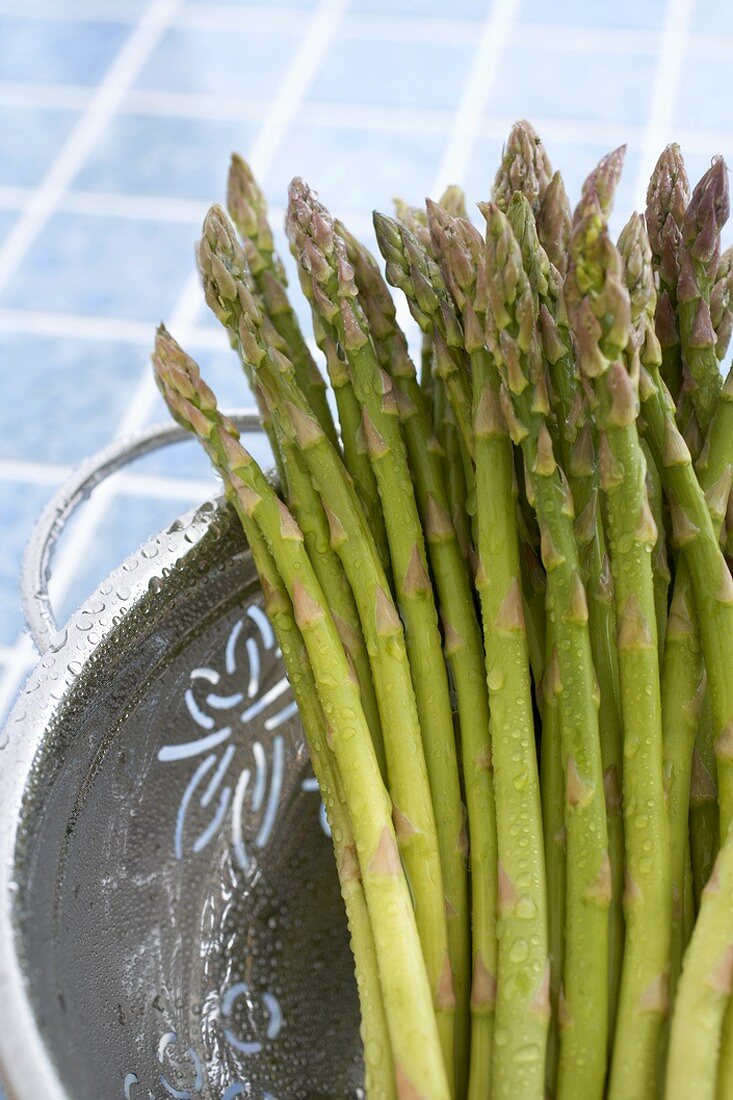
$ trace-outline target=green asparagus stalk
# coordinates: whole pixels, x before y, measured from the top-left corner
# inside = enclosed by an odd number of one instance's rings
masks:
[[[520,120],[513,125],[502,155],[502,160],[495,178],[492,194],[493,202],[505,214],[515,192],[521,192],[527,199],[534,215],[537,215],[552,177],[552,168],[544,145],[531,124],[525,120]]]
[[[721,836],[727,835],[728,824],[733,817],[733,628],[733,580],[721,549],[705,495],[695,474],[690,453],[677,427],[671,402],[657,373],[643,371],[641,390],[645,431],[670,503],[674,539],[690,572],[710,693],[718,767],[721,823]]]
[[[662,665],[669,609],[671,576],[668,558],[665,524],[665,506],[663,489],[660,477],[646,440],[642,438],[641,443],[646,465],[646,490],[657,533],[657,538],[652,554],[652,569],[653,575],[656,621],[656,630],[660,669]]]
[[[710,697],[708,691],[702,700],[693,754],[690,787],[690,810],[691,854],[695,905],[699,908],[703,890],[709,878],[719,849],[720,839],[720,814],[718,800],[717,772]]]
[[[268,412],[284,474],[282,483],[305,538],[305,542],[358,680],[364,709],[372,734],[382,773],[386,775],[386,761],[379,714],[371,676],[369,658],[360,627],[359,617],[348,580],[338,556],[331,547],[328,520],[299,449],[283,430],[276,410],[270,410],[265,395],[263,402]],[[206,216],[198,253],[199,265],[206,289],[207,301],[229,333],[233,343],[238,340],[239,326],[245,306],[256,323],[269,329],[273,346],[283,352],[285,345],[263,312],[245,256],[222,209],[214,205]],[[252,366],[242,357],[247,373],[252,376]]]
[[[539,239],[551,263],[564,278],[567,271],[568,250],[572,224],[569,201],[560,172],[555,172],[544,192],[536,217]]]
[[[344,462],[353,480],[373,534],[383,568],[387,576],[391,575],[389,548],[383,513],[375,476],[368,456],[366,442],[363,435],[360,405],[354,392],[343,350],[339,345],[337,334],[333,326],[325,322],[319,309],[317,300],[313,296],[313,285],[309,276],[299,265],[298,272],[302,289],[311,307],[315,338],[325,358],[329,379],[335,395],[341,431],[341,439]]]
[[[424,208],[412,207],[400,198],[394,198],[395,218],[415,235],[428,253],[432,255],[432,244],[427,224],[427,216]],[[433,341],[430,333],[422,332],[420,386],[424,393],[430,396],[433,392]],[[466,217],[465,193],[456,185],[449,185],[439,200],[439,204],[456,216]],[[440,423],[436,416],[436,428]]]
[[[658,368],[662,360],[662,353],[655,331],[655,318],[656,295],[650,242],[644,220],[634,213],[619,237],[618,248],[623,261],[625,282],[629,292],[631,308],[631,343],[642,364]],[[652,554],[652,568],[654,584],[657,636],[660,666],[663,658],[669,599],[670,571],[667,557],[663,492],[659,472],[646,440],[642,438],[641,442],[646,468],[646,491],[657,534],[657,538]]]
[[[496,206],[481,207],[487,219],[487,265],[489,272],[489,344],[502,376],[501,397],[510,434],[516,446],[521,446],[542,539],[542,556],[547,576],[548,606],[555,634],[558,689],[558,705],[565,784],[565,816],[567,867],[565,955],[563,974],[563,1025],[561,1029],[557,1097],[602,1097],[606,1072],[608,1011],[608,910],[612,894],[599,730],[597,685],[591,650],[587,602],[574,535],[574,508],[569,488],[556,460],[548,425],[549,401],[539,329],[539,306],[525,271],[518,239],[524,240],[534,219],[527,197],[516,191],[505,217]]]
[[[550,622],[548,633],[546,667],[540,686],[542,723],[540,768],[543,829],[547,890],[548,926],[548,942],[550,961],[550,990],[551,1014],[546,1061],[546,1096],[555,1096],[560,1052],[560,1021],[562,998],[562,978],[565,950],[565,913],[567,884],[566,861],[565,796],[566,784],[563,762],[558,702],[554,631]]]
[[[463,814],[447,672],[443,654],[433,591],[428,572],[424,535],[415,496],[391,377],[381,369],[342,239],[328,213],[305,184],[296,180],[291,185],[288,230],[295,252],[313,279],[313,291],[326,322],[334,326],[348,362],[353,389],[361,406],[363,430],[381,498],[390,549],[398,605],[405,624],[406,639],[438,832],[448,920],[448,941],[456,1003],[456,1025],[467,1033],[469,968],[469,926]],[[468,1056],[468,1045],[458,1040],[458,1051]]]
[[[344,243],[380,362],[392,379],[439,604],[444,646],[456,691],[464,785],[471,842],[469,850],[473,900],[472,910],[471,1055],[469,1079],[457,1093],[473,1100],[486,1094],[491,1058],[496,960],[496,833],[489,730],[488,695],[485,682],[483,646],[470,583],[450,516],[442,455],[437,448],[424,395],[418,383],[402,332],[397,325],[393,301],[374,259],[339,223],[338,228]]]
[[[280,484],[284,485],[286,481],[285,468],[276,431],[265,398],[249,364],[242,360],[243,369],[257,406],[260,422],[269,442]],[[199,242],[197,253],[198,266],[202,281],[205,299],[214,314],[220,319],[221,307],[215,291],[211,284],[211,249],[209,241],[204,238]],[[230,339],[236,347],[236,338],[230,334]]]
[[[651,554],[657,535],[646,498],[644,460],[636,428],[637,398],[634,376],[623,361],[630,334],[630,305],[619,254],[610,239],[601,203],[590,185],[576,215],[565,296],[578,344],[580,370],[595,391],[600,439],[600,474],[606,509],[607,533],[617,615],[620,692],[624,733],[623,787],[626,861],[626,939],[609,1088],[610,1100],[645,1100],[654,1096],[661,1023],[667,1010],[666,978],[669,959],[671,894],[669,848],[662,770],[662,729]]]
[[[708,880],[718,850],[720,833],[719,824],[715,731],[709,695],[705,696],[699,724],[693,768],[691,821],[696,895],[699,899],[703,887]],[[697,463],[697,471],[716,533],[724,537],[726,513],[730,506],[731,494],[731,471],[733,467],[733,373],[729,372],[721,393],[706,442]],[[730,1081],[733,1067],[725,1045],[721,1074],[721,1080]],[[733,1042],[733,1024],[730,1011],[726,1015],[725,1035]],[[680,572],[684,567],[684,561],[680,566]]]
[[[483,242],[470,224],[441,212],[448,237],[439,239],[438,210],[430,206],[435,237],[457,306],[464,314],[465,347],[470,356],[473,375],[478,564],[476,582],[483,613],[487,679],[490,703],[499,868],[498,899],[498,948],[494,1044],[492,1067],[492,1097],[539,1097],[543,1094],[544,1063],[549,1011],[549,971],[547,953],[547,917],[538,776],[535,751],[527,636],[524,621],[511,445],[498,405],[499,376],[485,345],[483,322],[487,308]],[[523,843],[518,845],[516,829],[521,828]],[[520,968],[516,955],[522,951]]]
[[[677,290],[679,323],[684,372],[684,384],[690,395],[701,434],[706,434],[716,406],[722,384],[716,353],[716,335],[710,317],[710,296],[720,257],[720,232],[729,215],[729,195],[726,166],[722,158],[716,158],[695,188],[682,220],[682,243],[680,251],[680,272]]]
[[[675,400],[679,398],[682,385],[682,357],[677,309],[677,290],[680,273],[680,251],[682,247],[682,224],[690,196],[690,190],[683,159],[678,145],[670,144],[662,152],[652,174],[647,192],[646,223],[652,251],[654,269],[658,273],[659,289],[655,317],[656,334],[662,350],[662,376]]]
[[[580,381],[564,303],[561,275],[545,253],[532,219],[524,218],[520,246],[533,293],[537,297],[544,355],[546,359],[554,414],[558,425],[554,439],[560,463],[568,478],[577,519],[575,526],[582,575],[588,594],[591,647],[601,698],[599,730],[606,797],[607,827],[612,886],[609,941],[609,1031],[614,1025],[621,970],[624,935],[622,903],[623,881],[623,823],[619,790],[622,733],[618,696],[619,675],[616,648],[616,621],[599,499],[597,445],[590,409]],[[554,183],[549,184],[544,201],[552,200],[557,209],[551,219],[570,228],[563,212],[567,202],[562,189],[553,197]]]
[[[350,933],[361,1011],[361,1028],[365,1059],[366,1083],[369,1096],[396,1100],[394,1068],[373,935],[349,813],[344,798],[343,786],[328,741],[328,725],[317,693],[315,680],[301,632],[295,622],[293,605],[261,531],[241,505],[234,483],[211,443],[209,433],[214,424],[231,431],[225,419],[212,407],[213,399],[194,364],[162,326],[158,330],[153,360],[156,378],[174,416],[200,438],[225,481],[226,497],[238,512],[262,586],[265,610],[277,637],[309,747],[312,765],[327,812]],[[184,402],[197,398],[193,414]]]
[[[326,395],[325,383],[311,354],[287,294],[287,280],[284,268],[275,250],[272,231],[268,220],[266,200],[247,162],[235,153],[231,160],[228,178],[227,195],[228,211],[240,235],[249,269],[267,310],[268,316],[285,343],[287,354],[293,364],[299,385],[308,399],[311,407],[332,443],[337,446],[337,437]]]
[[[402,224],[420,240],[424,247],[430,247],[430,236],[427,227],[427,219],[425,210],[421,208],[412,206],[400,198],[395,198],[393,202],[396,220]],[[424,330],[421,334],[421,354],[420,387],[427,397],[433,397],[434,393],[433,361],[434,353],[432,334]],[[439,422],[436,417],[436,427]]]
[[[733,331],[733,247],[729,247],[721,256],[710,295],[710,309],[711,321],[716,337],[715,351],[717,359],[721,361],[725,358]]]
[[[574,212],[572,222],[574,230],[578,223],[584,216],[589,205],[596,203],[604,219],[609,217],[618,185],[622,174],[626,152],[626,145],[622,145],[604,156],[583,183],[581,191],[581,199]]]
[[[377,241],[386,263],[386,276],[389,283],[404,293],[412,314],[422,331],[431,335],[434,343],[434,371],[442,379],[455,416],[464,453],[464,463],[470,475],[470,460],[473,456],[473,436],[471,428],[471,402],[462,333],[441,273],[437,265],[415,236],[403,225],[383,215],[374,213],[374,224]],[[467,483],[473,482],[469,475]]]
[[[660,624],[667,623],[667,579],[663,572],[660,579],[658,540],[652,561],[661,670],[664,770],[668,809],[672,898],[669,987],[670,997],[674,997],[686,940],[684,906],[685,876],[688,853],[688,833],[694,741],[705,684],[695,611],[687,572],[683,564],[678,571],[669,621],[669,641],[665,646],[665,633],[660,633]],[[653,370],[663,364],[664,354],[654,331],[655,297],[651,245],[640,218],[633,216],[619,240],[631,302],[635,341],[643,364]],[[643,441],[647,463],[647,488],[659,538],[663,532],[661,481],[648,445]]]
[[[685,957],[673,1018],[665,1100],[686,1100],[691,1097],[701,1100],[723,1099],[730,1094],[716,1089],[716,1072],[721,1046],[721,1027],[724,1013],[730,997],[733,972],[733,832],[727,837],[705,890],[692,939]]]
[[[724,521],[731,497],[731,479],[733,468],[733,369],[731,369],[723,386],[720,397],[703,450],[696,465],[701,485],[706,493],[706,498],[716,533],[724,532]],[[720,1066],[718,1077],[718,1100],[725,1100],[733,1094],[733,1007],[733,1003],[729,1003],[724,1019]],[[715,813],[715,802],[709,810],[703,810],[699,815],[704,821],[706,812],[711,816]],[[709,787],[716,798],[718,793],[714,782],[710,782]],[[703,755],[708,746],[701,742],[701,748]],[[707,759],[712,771],[715,761]],[[722,256],[719,271],[725,266]],[[705,763],[705,756],[701,755],[701,763]],[[716,839],[713,831],[713,844]]]

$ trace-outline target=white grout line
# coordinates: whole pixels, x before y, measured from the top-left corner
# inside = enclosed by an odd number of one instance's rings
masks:
[[[52,83],[39,83],[16,81],[0,81],[0,105],[22,108],[46,108],[62,111],[79,111],[86,107],[94,92],[94,88],[81,86]]]
[[[588,54],[597,53],[608,53],[622,55],[655,53],[657,38],[656,32],[639,28],[570,25],[566,26],[559,23],[523,22],[517,27],[515,42],[518,47],[536,48],[544,52],[555,50],[565,52]]]
[[[19,265],[57,207],[60,195],[71,184],[127,90],[134,82],[162,35],[180,8],[181,0],[152,0],[145,10],[97,88],[80,118],[69,134],[19,221],[13,227],[0,248],[0,292],[7,286]]]
[[[451,135],[434,182],[432,194],[439,195],[446,185],[463,179],[469,164],[474,144],[481,127],[481,119],[517,16],[520,0],[496,0],[481,31],[473,62],[466,80]]]
[[[651,171],[663,147],[671,138],[670,130],[681,76],[687,37],[695,0],[669,0],[659,43],[659,51],[650,105],[642,145],[642,152],[634,192],[634,207],[644,209],[646,189]]]

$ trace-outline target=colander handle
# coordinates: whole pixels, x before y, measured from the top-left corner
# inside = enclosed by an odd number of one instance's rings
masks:
[[[20,577],[21,602],[26,623],[31,636],[41,656],[47,651],[58,628],[48,589],[53,555],[57,544],[69,520],[81,504],[89,498],[94,490],[111,475],[147,454],[190,438],[188,430],[171,423],[153,425],[135,436],[117,441],[84,462],[57,491],[41,513],[25,546]],[[241,431],[260,431],[261,427],[257,413],[250,410],[238,410],[228,414]]]

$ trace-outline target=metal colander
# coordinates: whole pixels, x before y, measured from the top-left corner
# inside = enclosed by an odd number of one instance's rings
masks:
[[[96,482],[127,460],[179,436],[168,428],[106,453],[63,490],[47,510],[27,556],[26,609],[30,626],[44,653],[0,736],[0,1071],[12,1100],[165,1100],[360,1096],[363,1075],[356,992],[341,899],[327,828],[277,645],[261,606],[259,586],[237,521],[220,501],[205,504],[150,541],[112,573],[61,632],[55,631],[45,586],[50,550],[66,517]]]

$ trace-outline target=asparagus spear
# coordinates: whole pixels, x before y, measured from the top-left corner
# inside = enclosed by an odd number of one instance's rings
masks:
[[[559,172],[555,172],[543,194],[536,217],[539,239],[551,263],[564,278],[567,270],[568,249],[572,225],[569,202],[562,177]]]
[[[690,453],[677,427],[671,401],[666,399],[658,373],[643,371],[641,392],[646,435],[663,481],[671,509],[674,539],[682,553],[691,577],[710,694],[716,744],[720,796],[721,836],[727,835],[728,824],[733,817],[733,678],[731,674],[733,656],[733,580],[719,545],[716,532],[705,495],[695,474]]]
[[[620,980],[624,934],[622,904],[623,876],[623,825],[619,787],[622,733],[618,697],[618,662],[616,650],[616,621],[604,531],[598,500],[599,490],[596,434],[593,429],[591,411],[580,381],[564,303],[561,276],[542,247],[532,219],[524,217],[519,242],[532,289],[537,298],[544,355],[548,366],[549,390],[558,427],[555,437],[560,464],[568,477],[577,519],[575,530],[583,579],[587,587],[591,646],[601,699],[599,730],[606,797],[607,826],[612,887],[609,944],[609,1029],[613,1028]],[[553,200],[559,209],[551,218],[567,225],[563,213],[565,191],[559,191]],[[545,193],[545,202],[552,198],[552,183]],[[606,173],[606,159],[595,172]]]
[[[369,659],[352,593],[342,564],[330,545],[328,520],[299,449],[283,430],[276,409],[271,410],[263,394],[284,474],[282,482],[305,538],[319,581],[326,595],[359,682],[363,706],[370,727],[382,773],[386,775],[386,763],[379,713],[371,677]],[[282,352],[285,345],[263,312],[243,250],[238,243],[224,211],[214,205],[205,217],[198,258],[209,304],[236,344],[239,327],[245,307],[258,324],[267,327],[273,344]],[[253,374],[252,367],[242,355],[242,361],[249,376]],[[254,385],[261,390],[255,377]]]
[[[711,873],[720,846],[720,813],[718,799],[717,771],[710,698],[707,691],[702,700],[693,752],[690,785],[690,829],[694,900],[698,908],[703,891]]]
[[[705,684],[698,634],[697,620],[686,570],[682,564],[678,570],[668,623],[669,637],[665,638],[667,626],[667,586],[662,586],[662,601],[659,597],[659,572],[654,560],[656,550],[652,560],[660,658],[663,744],[663,762],[669,826],[672,909],[669,985],[670,997],[674,996],[686,939],[684,912],[684,883],[688,851],[688,827],[693,749]],[[651,245],[642,218],[634,214],[619,237],[619,250],[623,259],[625,280],[630,295],[634,350],[644,368],[656,372],[662,361],[662,352],[655,331],[655,292]],[[661,495],[661,482],[654,458],[646,440],[641,440],[647,464],[647,489],[658,535],[663,521],[661,501],[654,505],[654,496]],[[654,471],[654,489],[649,489],[649,469]],[[664,633],[659,634],[660,621],[664,622]]]
[[[491,720],[499,866],[497,983],[491,1096],[542,1096],[548,1015],[547,917],[537,765],[535,754],[527,637],[524,623],[511,445],[498,405],[498,373],[486,348],[483,323],[487,307],[484,250],[481,238],[468,222],[451,218],[432,204],[429,208],[434,237],[455,302],[463,314],[465,346],[471,361],[474,395],[478,569],[475,577],[482,607]],[[517,971],[517,942],[523,944],[521,970]],[[517,844],[515,830],[522,821],[523,845]]]
[[[231,158],[227,190],[227,205],[229,213],[240,235],[248,265],[259,293],[264,301],[269,318],[285,343],[287,353],[293,364],[298,382],[331,442],[337,446],[337,437],[326,395],[325,383],[310,352],[287,294],[287,280],[284,268],[275,250],[273,236],[268,219],[266,200],[247,162],[235,153]]]
[[[567,890],[565,808],[566,783],[563,762],[556,672],[554,628],[549,624],[544,675],[540,683],[540,704],[542,720],[541,738],[540,779],[547,893],[551,1018],[549,1028],[545,1075],[547,1096],[555,1096],[560,1052],[560,1037],[562,994],[562,979],[565,949],[565,914]]]
[[[439,603],[445,650],[456,690],[464,784],[471,841],[469,850],[473,898],[472,912],[471,1057],[469,1081],[457,1090],[471,1098],[485,1095],[490,1067],[496,964],[496,831],[491,764],[488,698],[485,681],[483,647],[469,578],[465,569],[454,526],[451,521],[442,458],[432,433],[428,410],[402,333],[398,328],[392,298],[373,257],[338,222],[338,230],[345,243],[362,304],[382,366],[392,378]]]
[[[501,397],[512,442],[521,446],[542,537],[542,556],[547,576],[548,606],[555,632],[559,715],[565,783],[565,821],[567,852],[566,926],[563,978],[563,1025],[561,1031],[557,1093],[558,1097],[602,1097],[606,1070],[608,1010],[608,909],[612,892],[599,731],[597,686],[591,650],[587,603],[573,530],[574,509],[569,487],[557,464],[548,425],[549,401],[538,324],[539,306],[523,266],[522,252],[516,239],[525,240],[534,219],[527,197],[516,191],[505,217],[496,206],[481,207],[487,219],[487,266],[489,270],[489,344],[502,375]]]
[[[544,145],[531,124],[525,120],[520,120],[513,125],[502,155],[502,160],[495,178],[492,194],[493,202],[501,211],[506,213],[514,193],[518,191],[525,195],[534,215],[538,213],[552,177],[552,168]]]
[[[309,747],[312,764],[327,812],[349,927],[361,1010],[361,1027],[365,1058],[367,1094],[389,1100],[396,1097],[391,1045],[384,1006],[373,933],[359,865],[354,835],[341,781],[328,741],[328,725],[321,705],[303,637],[295,621],[293,605],[260,529],[242,506],[236,488],[209,435],[215,423],[225,431],[234,431],[214,406],[213,396],[201,379],[198,368],[161,325],[157,333],[153,361],[156,378],[174,416],[199,437],[223,478],[228,501],[237,511],[253,555],[263,591],[265,609],[277,637]]]
[[[589,205],[596,203],[604,219],[609,216],[623,169],[627,146],[623,145],[604,156],[582,184],[581,199],[573,213],[573,231],[584,216]]]
[[[690,395],[701,433],[706,434],[716,406],[722,383],[716,356],[716,335],[710,318],[710,295],[720,256],[720,232],[729,214],[729,196],[727,172],[723,158],[717,157],[695,188],[682,220],[682,244],[680,252],[680,271],[677,292],[680,335],[684,368],[684,384]]]
[[[302,289],[311,306],[315,338],[325,357],[329,377],[335,396],[340,424],[343,456],[346,467],[353,479],[371,528],[383,568],[389,578],[391,571],[389,549],[384,518],[375,476],[368,455],[362,428],[360,406],[353,389],[343,350],[339,345],[336,330],[323,319],[313,292],[312,281],[299,265],[298,272]]]
[[[712,875],[705,889],[693,936],[685,958],[673,1019],[665,1100],[685,1100],[693,1096],[698,1100],[712,1100],[717,1096],[722,1100],[729,1094],[716,1088],[716,1069],[721,1046],[721,1023],[730,996],[733,971],[733,833],[729,833],[722,848]]]
[[[412,207],[400,198],[394,198],[395,218],[414,234],[429,254],[432,254],[432,244],[427,224],[427,216],[424,208]],[[426,332],[422,332],[420,386],[426,394],[431,395],[433,388],[433,345],[432,336]],[[449,185],[439,200],[440,205],[456,216],[466,217],[465,193],[456,185]],[[436,427],[441,422],[436,419]]]
[[[393,202],[396,219],[414,234],[423,243],[424,247],[430,248],[430,238],[425,210],[421,208],[411,206],[400,198],[395,198]],[[431,332],[423,331],[421,335],[421,357],[420,384],[421,388],[426,395],[432,397],[434,388],[433,365],[434,348]]]
[[[406,639],[438,832],[448,918],[448,941],[456,1003],[456,1027],[467,1033],[468,1017],[469,927],[463,815],[447,673],[443,654],[433,591],[428,572],[424,535],[415,496],[392,381],[380,367],[342,238],[325,208],[305,184],[297,180],[291,184],[288,229],[294,250],[313,279],[313,294],[319,293],[319,307],[327,322],[334,326],[348,362],[354,391],[362,410],[363,430],[381,498],[390,549],[398,605],[405,624]],[[458,1037],[458,1054],[468,1056],[467,1044]]]
[[[442,379],[456,419],[464,452],[464,464],[470,475],[470,460],[473,455],[473,437],[471,429],[471,399],[467,377],[463,339],[441,272],[426,250],[408,229],[394,220],[374,212],[374,226],[378,244],[386,263],[386,276],[389,283],[404,293],[412,314],[422,331],[431,335],[434,343],[434,371]],[[473,481],[469,475],[466,483]]]
[[[630,335],[630,302],[623,281],[621,259],[609,236],[602,208],[591,186],[587,188],[577,215],[570,248],[570,262],[566,286],[568,308],[578,344],[580,370],[595,390],[600,438],[600,473],[606,508],[607,530],[618,624],[620,691],[624,731],[623,791],[627,881],[625,907],[627,932],[610,1080],[610,1100],[640,1100],[654,1096],[660,1026],[667,1008],[666,976],[669,959],[670,861],[662,771],[661,712],[651,556],[656,534],[645,492],[644,460],[636,428],[637,399],[634,378],[622,360]]]
[[[710,309],[711,321],[716,337],[715,353],[719,362],[725,358],[733,331],[733,247],[729,247],[721,256],[716,273],[715,280],[710,293]]]
[[[624,274],[631,305],[632,339],[635,353],[639,355],[641,362],[657,367],[661,364],[662,354],[655,332],[654,318],[656,299],[651,248],[644,220],[634,213],[619,237],[618,246],[624,265]],[[657,532],[657,539],[652,555],[658,647],[661,665],[668,612],[668,592],[671,577],[667,558],[663,494],[660,476],[646,440],[641,439],[645,459],[647,496]]]
[[[678,145],[670,144],[662,152],[653,171],[647,192],[646,223],[653,256],[654,269],[658,273],[659,289],[655,317],[656,334],[662,349],[662,376],[675,400],[679,397],[682,385],[682,358],[677,310],[677,290],[680,272],[680,252],[682,245],[682,223],[689,200],[690,190],[683,159]]]

